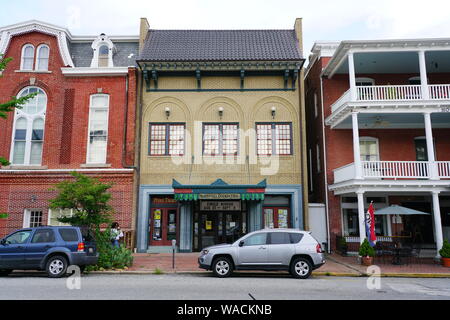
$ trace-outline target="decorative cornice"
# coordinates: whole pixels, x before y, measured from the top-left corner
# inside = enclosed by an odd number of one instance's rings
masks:
[[[42,23],[35,21],[31,21],[23,24],[18,24],[0,29],[1,33],[2,33],[0,43],[0,53],[5,53],[9,46],[12,37],[32,32],[38,32],[54,36],[57,38],[59,50],[63,61],[64,65],[72,67],[74,66],[68,47],[67,42],[67,30],[61,28],[55,27],[51,25]]]

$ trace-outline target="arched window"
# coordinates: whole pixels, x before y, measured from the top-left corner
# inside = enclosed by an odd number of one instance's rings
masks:
[[[34,46],[30,44],[26,44],[22,49],[21,68],[21,70],[33,70],[35,51],[35,50]]]
[[[32,93],[36,93],[35,97],[29,100],[23,105],[22,109],[16,109],[15,116],[13,140],[13,144],[10,161],[13,165],[41,165],[44,136],[45,120],[45,116],[47,105],[47,97],[45,93],[42,89],[35,87],[27,87],[18,94],[18,97],[23,97]]]
[[[46,71],[48,70],[49,58],[49,54],[50,50],[48,46],[46,45],[40,45],[37,49],[36,69],[36,70],[41,71]]]
[[[109,65],[109,49],[107,45],[103,45],[99,48],[98,67],[108,67]]]

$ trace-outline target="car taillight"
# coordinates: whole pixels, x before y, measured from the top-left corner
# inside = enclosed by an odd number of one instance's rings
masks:
[[[79,242],[77,251],[80,252],[84,252],[85,250],[85,245],[84,243],[80,243]]]
[[[316,252],[319,253],[323,253],[322,248],[320,244],[317,244],[316,248]]]

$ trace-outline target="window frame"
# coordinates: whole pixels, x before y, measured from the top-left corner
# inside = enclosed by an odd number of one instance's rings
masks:
[[[256,133],[256,153],[258,157],[271,156],[293,156],[294,154],[294,146],[293,123],[291,122],[257,122],[255,123]],[[276,151],[277,142],[276,127],[279,125],[289,125],[290,129],[290,153],[288,154],[278,154]],[[271,133],[272,149],[272,153],[270,154],[260,154],[259,150],[259,146],[258,141],[259,143],[258,134],[258,126],[261,125],[271,125]]]
[[[361,161],[381,161],[381,158],[379,146],[379,139],[374,137],[364,136],[365,137],[360,137],[359,144],[360,142],[360,151],[361,149],[361,143],[364,142],[375,142],[376,146],[376,150],[377,152],[376,157],[377,155],[377,160],[363,160],[362,157],[363,155],[361,151],[360,154]]]
[[[50,46],[46,44],[41,44],[36,48],[35,55],[36,60],[34,64],[34,70],[37,71],[48,71],[49,67],[50,55]],[[48,56],[49,57],[45,58],[47,61],[46,68],[44,69],[39,69],[39,65],[40,59],[44,59],[41,56],[40,50],[43,48],[47,48],[48,50]]]
[[[148,135],[148,150],[147,155],[151,157],[166,157],[177,156],[181,157],[186,155],[186,123],[180,122],[149,122]],[[183,126],[184,131],[183,140],[183,150],[182,154],[172,155],[170,153],[170,126]],[[164,154],[152,154],[151,148],[152,138],[152,126],[165,126],[165,150]]]
[[[28,44],[23,45],[21,52],[21,59],[20,70],[23,71],[33,71],[35,67],[36,50],[35,46],[30,43],[26,43]],[[27,57],[27,59],[31,59],[32,60],[32,64],[31,69],[25,69],[24,66],[25,63],[24,62],[25,57],[24,55],[26,48],[27,48],[30,47],[33,49],[33,53],[32,57]]]
[[[203,122],[202,125],[202,156],[207,157],[236,156],[240,156],[240,124],[237,122]],[[215,125],[219,126],[219,150],[218,154],[205,154],[205,127],[208,126],[215,126]],[[237,126],[236,148],[236,152],[234,154],[230,153],[224,153],[223,127],[228,125],[233,126]]]
[[[59,217],[60,217],[62,212],[65,210],[60,209],[51,209],[51,207],[48,211],[47,220],[47,226],[53,226],[60,227],[69,226],[71,225],[60,223],[62,222],[58,222],[58,225],[55,225],[51,224],[52,216],[54,214],[59,211],[60,215],[56,216]],[[74,213],[74,209],[66,209],[66,210],[70,210],[70,216],[65,216],[68,217],[73,217]]]
[[[86,164],[90,164],[94,165],[99,164],[106,164],[107,162],[108,153],[109,131],[110,103],[111,99],[109,94],[98,93],[100,94],[94,94],[90,95],[89,113],[88,122],[87,142],[86,155]],[[107,131],[106,136],[106,150],[103,162],[93,162],[89,161],[91,149],[90,141],[91,137],[91,119],[93,110],[107,110],[106,119],[106,127]],[[98,97],[100,96],[106,96],[108,102],[106,107],[93,107],[93,101],[94,97]]]
[[[22,109],[15,109],[14,119],[12,131],[10,154],[10,162],[12,166],[41,166],[42,164],[46,131],[45,129],[46,125],[46,116],[48,105],[48,96],[44,89],[36,86],[27,86],[19,91],[17,97],[21,97],[23,93],[27,90],[32,89],[36,89],[42,92],[45,96],[46,101],[44,109],[39,112],[33,113],[27,113]],[[27,123],[25,140],[24,163],[20,164],[14,163],[15,139],[17,122],[22,118],[25,119]],[[31,152],[33,141],[41,141],[39,140],[33,140],[33,130],[34,122],[40,118],[44,123],[43,128],[42,141],[41,160],[39,164],[31,164]],[[32,101],[38,97],[36,97],[31,100]]]
[[[44,210],[34,208],[36,209],[25,209],[24,212],[23,224],[23,228],[27,229],[30,228],[34,228],[38,227],[43,226],[43,224]],[[32,226],[31,223],[31,217],[32,212],[40,212],[41,214],[41,219],[40,217],[41,222],[40,225],[36,226]]]

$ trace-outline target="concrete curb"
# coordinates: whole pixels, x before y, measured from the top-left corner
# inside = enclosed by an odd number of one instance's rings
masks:
[[[193,275],[211,275],[211,272],[197,271],[175,271],[177,272],[170,271],[166,272],[165,270],[162,274],[157,274],[152,271],[92,271],[87,274],[110,275],[184,275],[188,274]],[[419,273],[386,273],[380,275],[380,277],[387,278],[450,278],[450,274],[433,274],[425,273],[427,274]],[[366,278],[374,276],[363,273],[358,274],[354,273],[336,272],[313,272],[313,276],[338,277],[347,277],[362,278]],[[263,274],[268,275],[268,273],[259,273],[255,272],[254,274]]]

